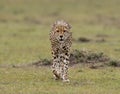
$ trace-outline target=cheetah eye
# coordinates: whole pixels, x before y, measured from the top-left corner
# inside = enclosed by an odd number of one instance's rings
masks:
[[[59,33],[59,30],[57,30],[55,31]]]
[[[66,32],[66,30],[62,31],[65,32]]]

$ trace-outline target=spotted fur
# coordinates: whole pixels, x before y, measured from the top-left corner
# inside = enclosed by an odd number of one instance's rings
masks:
[[[68,69],[69,59],[70,53],[70,49],[72,42],[72,33],[70,32],[71,26],[66,22],[62,20],[58,21],[57,21],[53,24],[52,29],[50,33],[50,39],[52,48],[53,62],[52,69],[55,79],[62,79],[64,81],[69,81],[68,76]]]

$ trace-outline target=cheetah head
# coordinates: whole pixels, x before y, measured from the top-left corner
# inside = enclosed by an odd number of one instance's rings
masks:
[[[58,21],[57,21],[53,24],[52,31],[54,35],[55,40],[56,39],[61,43],[65,41],[71,34],[70,30],[71,28],[71,26],[66,22],[62,20]]]

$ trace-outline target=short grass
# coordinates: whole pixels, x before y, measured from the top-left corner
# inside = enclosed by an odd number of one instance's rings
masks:
[[[71,82],[69,83],[63,83],[60,81],[54,81],[51,73],[50,68],[46,67],[35,68],[31,67],[27,68],[11,68],[13,69],[7,68],[1,68],[0,71],[0,76],[1,74],[0,81],[0,90],[1,94],[119,94],[120,82],[120,72],[118,68],[112,68],[108,67],[103,69],[91,69],[79,66],[75,67],[70,68],[70,78]]]
[[[35,68],[31,67],[19,68],[13,68],[8,66],[17,65],[26,65],[35,61],[45,58],[50,59],[51,55],[49,37],[49,33],[52,24],[55,20],[60,19],[64,19],[69,22],[72,26],[73,38],[77,40],[80,37],[91,38],[89,39],[95,40],[101,38],[96,36],[101,35],[105,35],[104,39],[107,41],[103,42],[95,42],[83,43],[73,42],[72,49],[86,49],[94,51],[103,52],[109,56],[114,59],[119,59],[120,57],[120,11],[119,13],[120,8],[119,3],[120,5],[120,0],[1,0],[0,3],[0,94],[119,94],[120,90],[119,91],[120,85],[120,72],[119,68],[114,68],[108,67],[100,69],[90,69],[86,67],[77,66],[70,68],[70,72],[71,84],[65,84],[60,81],[55,82],[52,78],[52,74],[49,67],[45,67]]]

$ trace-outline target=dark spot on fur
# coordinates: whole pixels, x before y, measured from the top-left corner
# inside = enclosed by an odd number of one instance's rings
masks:
[[[65,59],[65,57],[61,57],[64,59]]]
[[[53,58],[56,59],[56,56]]]
[[[59,48],[57,48],[56,51],[59,51]]]
[[[64,54],[68,56],[68,53],[66,53]]]
[[[60,58],[63,58],[61,55]]]
[[[63,50],[65,47],[66,46],[63,46]]]
[[[67,61],[70,59],[66,58]]]
[[[60,52],[59,51],[59,48],[56,48],[56,53]]]
[[[56,55],[56,58],[58,58],[58,55]]]

